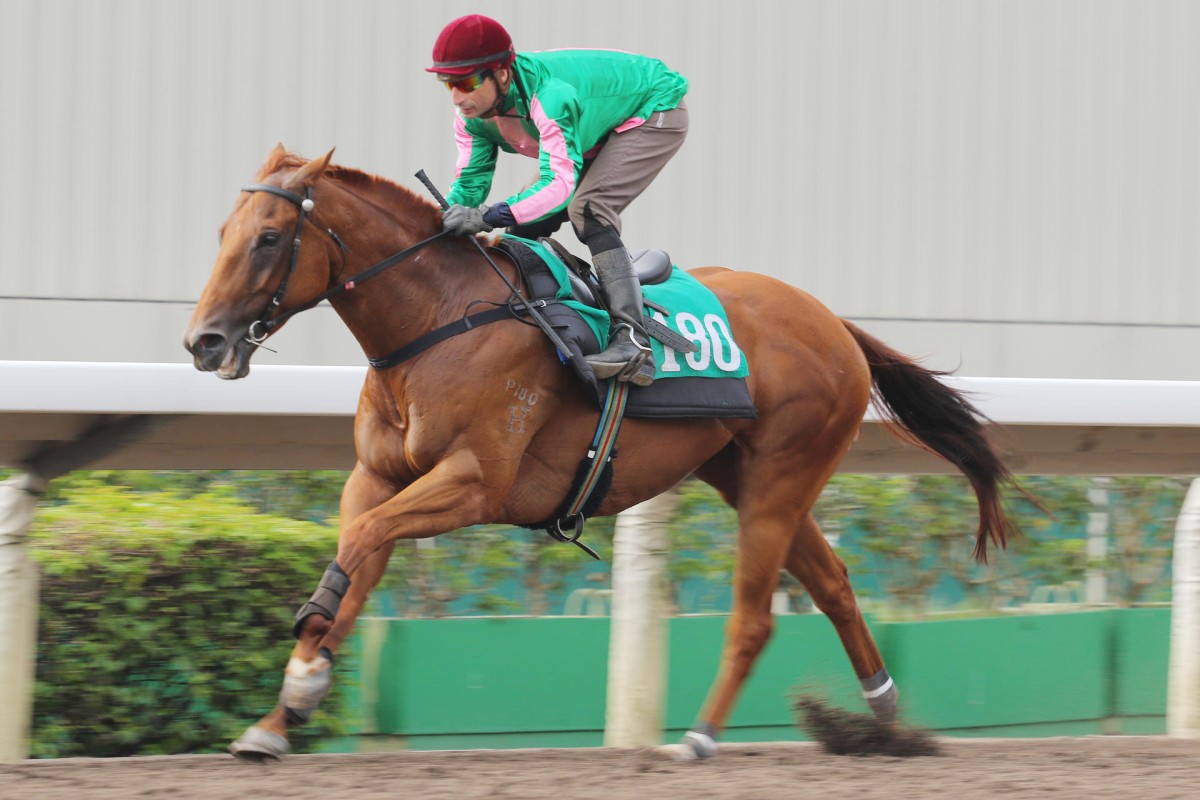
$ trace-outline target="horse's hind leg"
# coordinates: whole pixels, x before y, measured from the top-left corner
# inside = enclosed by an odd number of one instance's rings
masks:
[[[862,687],[864,697],[877,717],[890,720],[895,715],[897,691],[884,666],[881,656],[860,610],[843,562],[828,543],[812,515],[808,513],[802,522],[792,542],[785,565],[787,570],[804,585],[816,605],[833,623]]]
[[[332,685],[333,657],[349,634],[370,593],[384,573],[395,543],[389,542],[366,558],[350,577],[352,581],[342,597],[333,622],[315,614],[307,616],[285,670],[283,686],[277,706],[229,746],[229,751],[243,760],[259,761],[281,757],[288,752],[287,732],[289,726],[306,722]],[[358,515],[386,501],[395,492],[356,470],[351,476],[343,491],[341,506],[342,529]]]
[[[681,752],[686,757],[707,758],[716,752],[715,738],[732,711],[736,698],[774,628],[770,605],[780,570],[785,568],[803,582],[816,603],[835,625],[870,704],[877,716],[891,718],[895,708],[896,690],[883,666],[882,659],[859,610],[843,562],[829,546],[808,509],[824,484],[824,475],[811,491],[811,498],[789,498],[770,497],[740,498],[738,554],[734,585],[734,603],[726,633],[726,643],[719,672],[695,727],[686,735]]]
[[[773,632],[771,600],[797,529],[811,507],[828,477],[833,465],[806,467],[796,459],[768,458],[773,467],[763,471],[742,469],[737,492],[727,485],[729,476],[700,471],[701,477],[713,483],[726,498],[737,503],[739,528],[732,611],[726,629],[725,644],[718,674],[696,724],[686,737],[680,752],[683,757],[708,757],[716,752],[715,737],[726,721],[755,661]]]

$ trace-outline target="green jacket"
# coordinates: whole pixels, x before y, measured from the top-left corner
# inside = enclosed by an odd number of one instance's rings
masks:
[[[498,149],[539,159],[539,178],[531,187],[505,199],[517,224],[543,219],[565,208],[577,188],[585,158],[590,160],[609,134],[635,128],[656,112],[675,108],[687,92],[688,81],[655,58],[611,50],[558,50],[533,53],[518,53],[513,68],[514,75],[499,114],[489,119],[466,119],[456,113],[455,133],[458,152],[455,180],[447,196],[448,203],[477,207],[485,201],[491,189]]]

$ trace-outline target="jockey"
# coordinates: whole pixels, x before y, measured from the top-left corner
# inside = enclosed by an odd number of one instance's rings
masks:
[[[476,14],[455,19],[441,32],[433,48],[433,71],[450,92],[456,109],[455,134],[458,151],[455,180],[448,194],[443,229],[462,236],[505,226],[512,234],[533,238],[552,234],[568,217],[580,241],[588,247],[612,321],[609,348],[587,359],[598,379],[612,377],[644,387],[654,380],[654,363],[643,324],[641,288],[621,236],[620,214],[650,183],[684,142],[689,118],[683,101],[688,81],[655,58],[607,50],[564,50],[516,53],[508,32],[495,20]],[[530,186],[491,206],[483,205],[491,189],[498,149],[539,159],[539,176]]]

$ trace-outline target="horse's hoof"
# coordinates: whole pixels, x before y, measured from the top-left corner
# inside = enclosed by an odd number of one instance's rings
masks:
[[[696,752],[689,744],[681,743],[660,745],[656,750],[667,757],[674,761],[681,762],[685,762],[698,760],[698,756]]]
[[[278,760],[289,752],[290,747],[285,737],[253,725],[238,739],[229,745],[227,750],[238,759],[255,763],[260,763]]]
[[[690,731],[679,744],[661,746],[661,751],[676,761],[694,761],[707,759],[716,755],[717,747],[715,740],[710,736],[702,732]]]

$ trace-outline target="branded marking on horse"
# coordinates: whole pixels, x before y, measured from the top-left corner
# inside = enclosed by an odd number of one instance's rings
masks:
[[[513,433],[525,433],[525,421],[533,407],[537,404],[539,397],[537,392],[532,390],[511,378],[506,380],[505,387],[505,393],[511,393],[517,402],[508,405],[509,416],[506,431]]]

